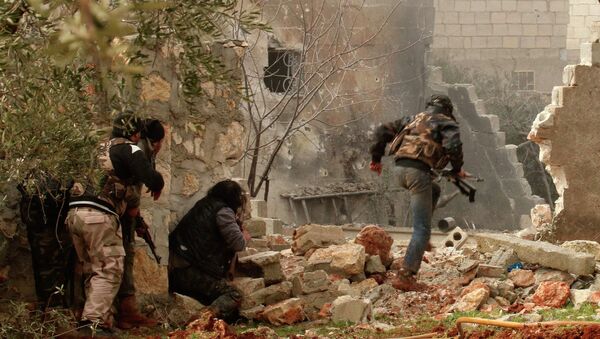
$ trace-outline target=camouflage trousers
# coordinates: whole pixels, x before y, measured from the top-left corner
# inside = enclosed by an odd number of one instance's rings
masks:
[[[222,278],[216,278],[192,266],[182,268],[170,268],[169,273],[169,291],[192,297],[204,305],[208,305],[215,314],[220,318],[230,322],[237,320],[241,303],[242,297],[241,293],[235,288],[227,283],[226,279]],[[174,254],[171,252],[170,256]]]
[[[123,246],[123,242],[118,220],[116,216],[92,208],[81,207],[71,209],[67,217],[67,224],[72,237],[74,247],[86,278],[85,283],[86,298],[82,314],[81,320],[97,321],[106,326],[112,326],[112,312],[111,307],[119,289],[123,273],[123,263],[125,252]]]

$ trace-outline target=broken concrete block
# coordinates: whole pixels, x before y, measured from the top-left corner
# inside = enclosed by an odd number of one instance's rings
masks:
[[[588,66],[592,66],[600,63],[600,43],[594,42],[586,42],[581,44],[580,49],[580,64]]]
[[[184,325],[188,323],[192,317],[200,313],[205,306],[196,300],[190,297],[176,293],[173,293],[170,299],[170,303],[172,306],[167,316],[169,323],[174,324],[180,325]]]
[[[345,243],[345,236],[341,227],[335,226],[325,226],[313,224],[309,224],[300,227],[294,231],[292,247],[292,251],[297,255],[302,255],[312,248],[323,248],[332,245],[336,245]]]
[[[302,295],[298,297],[302,300],[304,306],[304,310],[306,314],[309,319],[313,319],[317,318],[317,315],[324,305],[332,303],[339,295],[336,291],[328,290],[326,291],[313,293],[306,295]]]
[[[268,244],[268,246],[271,250],[276,251],[280,251],[291,248],[291,243],[286,240],[282,235],[278,234],[268,234],[268,235],[264,237]]]
[[[533,207],[530,212],[531,218],[532,223],[534,227],[538,232],[542,230],[548,226],[546,225],[552,224],[552,216],[553,218],[552,211],[550,205],[546,204],[541,204]]]
[[[331,283],[329,279],[328,274],[323,270],[319,270],[312,272],[306,272],[302,275],[297,276],[293,278],[292,282],[293,286],[292,293],[294,297],[299,296],[303,294],[309,294],[328,290]]]
[[[306,271],[323,270],[329,273],[335,273],[347,277],[358,276],[364,273],[365,258],[366,258],[364,246],[356,244],[349,243],[342,245],[334,245],[327,248],[318,249],[314,251],[307,261]]]
[[[509,272],[508,277],[514,284],[514,286],[519,287],[527,287],[535,285],[535,276],[532,270],[527,270],[517,269]]]
[[[520,261],[514,250],[509,248],[504,248],[498,250],[493,253],[492,257],[489,262],[490,265],[499,266],[505,269],[511,265]]]
[[[365,293],[365,298],[373,303],[373,304],[383,297],[393,295],[398,292],[395,288],[388,284],[382,284],[370,290]]]
[[[295,256],[283,256],[280,260],[280,264],[282,268],[283,273],[286,280],[291,281],[295,276],[300,275],[305,272],[305,266],[307,265],[307,261],[305,257],[301,256]]]
[[[593,292],[589,289],[571,289],[570,294],[570,299],[573,304],[575,309],[579,309],[582,305],[583,303],[588,302]]]
[[[261,237],[266,235],[267,233],[267,228],[265,219],[260,218],[256,218],[252,217],[254,218],[249,219],[244,222],[244,226],[247,231],[248,231],[252,238],[261,238]]]
[[[252,217],[257,218],[267,218],[268,216],[267,202],[264,200],[253,199],[250,201],[251,207],[251,211]]]
[[[452,306],[452,310],[460,312],[475,311],[489,298],[490,294],[489,289],[483,288],[477,288],[465,294]]]
[[[381,227],[374,225],[370,225],[363,227],[356,237],[354,242],[365,247],[365,252],[370,255],[378,255],[385,266],[389,266],[393,259],[390,252],[393,241],[392,237]]]
[[[465,243],[468,237],[468,234],[459,227],[456,227],[451,231],[443,242],[443,243],[445,247],[452,247],[458,249]]]
[[[579,253],[586,253],[594,256],[595,260],[598,261],[600,260],[600,245],[597,241],[581,240],[575,240],[571,241],[567,241],[560,245],[561,247],[569,249]]]
[[[292,289],[292,282],[285,281],[278,284],[272,285],[262,289],[256,291],[250,294],[243,298],[242,303],[242,309],[248,309],[257,306],[261,304],[267,305],[276,303],[291,297]]]
[[[358,299],[347,295],[338,297],[332,304],[331,312],[333,322],[342,322],[361,323],[366,322],[372,317],[372,305],[368,300]]]
[[[266,251],[264,250],[269,250],[268,243],[269,242],[265,239],[259,238],[251,238],[247,243],[247,248],[251,248],[256,249],[261,252]]]
[[[533,296],[533,301],[536,305],[541,306],[545,306],[549,307],[560,308],[564,306],[567,302],[570,296],[570,291],[569,287],[566,283],[562,282],[552,281],[545,281],[540,284]]]
[[[232,286],[236,288],[241,292],[243,296],[249,295],[258,290],[265,288],[264,278],[262,278],[239,277],[234,279],[231,283]]]
[[[283,233],[283,221],[279,219],[268,218],[264,218],[264,220],[266,224],[266,235],[281,234]]]
[[[284,325],[290,325],[304,320],[303,304],[301,299],[297,298],[291,298],[265,308],[262,313],[262,316],[264,320],[276,326]]]
[[[545,281],[561,281],[565,283],[570,286],[574,282],[576,278],[572,275],[566,272],[562,271],[544,268],[540,268],[535,271],[535,284],[538,285]]]
[[[478,267],[480,263],[480,262],[476,260],[466,259],[462,261],[462,262],[457,268],[459,272],[464,273],[469,272]]]
[[[491,265],[484,264],[480,264],[478,267],[477,276],[480,277],[500,278],[505,273],[505,269],[503,267]]]
[[[241,317],[242,317],[249,320],[255,320],[260,319],[265,308],[265,306],[263,305],[259,305],[248,309],[243,309],[239,311]]]
[[[263,277],[266,285],[273,284],[282,281],[284,278],[280,263],[280,253],[272,251],[258,253],[238,259],[238,263],[236,267],[237,270],[251,277],[258,278]]]
[[[480,252],[492,252],[503,247],[514,249],[521,261],[566,271],[573,274],[584,275],[592,274],[595,269],[595,258],[588,254],[582,254],[544,242],[539,242],[526,240],[503,234],[480,233],[473,236],[477,241]]]
[[[379,255],[371,255],[367,260],[365,266],[365,272],[368,274],[380,273],[384,273],[386,272],[386,268],[381,261]]]

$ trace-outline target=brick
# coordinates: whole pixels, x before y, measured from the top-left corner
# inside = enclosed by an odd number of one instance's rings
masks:
[[[502,6],[502,1],[498,0],[489,0],[487,1],[486,10],[489,12],[503,11]]]
[[[532,8],[534,11],[545,12],[548,10],[547,1],[545,0],[539,0],[535,1],[532,1]]]
[[[457,12],[447,12],[443,13],[440,13],[440,15],[443,19],[443,23],[448,24],[458,24],[459,22],[459,13]]]
[[[455,4],[454,9],[459,12],[465,12],[470,11],[470,5],[471,1],[457,0],[455,2]]]
[[[486,48],[487,46],[487,39],[484,37],[473,37],[472,40],[472,48]]]
[[[560,12],[567,11],[568,9],[568,2],[566,1],[550,1],[549,10],[553,12]]]
[[[484,233],[480,233],[473,236],[477,242],[479,250],[483,252],[492,252],[501,248],[512,248],[516,253],[520,260],[532,264],[539,264],[542,266],[566,271],[573,274],[584,275],[592,274],[595,269],[595,260],[594,256],[587,254],[583,254],[548,243],[544,242],[524,240],[511,235]]]
[[[494,23],[506,23],[506,14],[502,12],[493,12],[495,13],[491,13],[491,22]]]
[[[461,25],[461,30],[462,36],[475,36],[479,35],[477,33],[476,26],[474,25]]]
[[[533,24],[537,23],[537,18],[538,14],[536,13],[523,13],[522,16],[522,23],[525,24]]]
[[[590,16],[600,16],[600,6],[596,5],[592,6],[590,6],[589,13]]]
[[[490,19],[490,13],[477,13],[475,16],[475,23],[478,24],[488,24],[491,22]]]
[[[555,13],[555,24],[568,24],[570,20],[570,16],[569,16],[568,12],[559,12]]]
[[[446,25],[445,27],[445,31],[447,36],[461,36],[462,32],[461,29],[461,25]]]
[[[433,41],[433,48],[447,48],[448,46],[448,39],[447,37],[439,36],[434,36]]]
[[[567,26],[561,25],[554,25],[553,28],[553,34],[554,36],[558,36],[565,37],[567,34]],[[599,7],[600,9],[600,6]]]
[[[509,34],[508,31],[508,25],[506,24],[494,24],[493,27],[493,35],[498,36],[505,36]]]
[[[438,9],[442,11],[447,11],[454,10],[455,8],[455,0],[441,0],[437,6],[436,5],[436,9]]]
[[[600,63],[600,43],[582,43],[580,52],[581,64],[590,66],[592,65],[596,65]]]
[[[510,35],[517,36],[521,36],[522,34],[522,25],[511,24],[513,25],[508,25],[508,34]]]
[[[502,47],[505,48],[519,48],[519,45],[520,41],[519,37],[503,37],[503,43]]]
[[[482,36],[488,36],[492,35],[492,25],[488,24],[486,24],[476,25],[477,35]]]
[[[468,12],[464,13],[463,12],[459,13],[459,23],[462,24],[474,24],[475,22],[475,14],[473,13]]]
[[[464,48],[468,49],[472,48],[472,38],[470,37],[464,37]]]
[[[502,3],[502,11],[515,11],[517,8],[517,1],[515,0],[503,0]]]
[[[531,1],[517,1],[517,11],[522,12],[531,12],[533,8],[532,3]]]
[[[566,47],[566,41],[564,37],[558,36],[552,36],[551,39],[551,47],[561,49]]]
[[[448,47],[451,48],[464,48],[464,38],[462,37],[449,37],[448,40]]]
[[[537,25],[525,24],[527,25],[522,25],[523,29],[523,35],[528,36],[536,36],[538,33],[537,29]]]
[[[550,12],[545,12],[547,13],[538,13],[537,18],[537,23],[544,24],[551,24],[555,22],[555,14]]]
[[[521,23],[522,21],[522,14],[518,12],[509,12],[507,13],[506,14],[506,23]]]
[[[583,16],[588,15],[589,11],[589,5],[580,4],[576,4],[571,6],[570,12],[572,16]]]
[[[538,35],[541,36],[552,36],[553,34],[553,26],[551,25],[538,25]]]
[[[502,48],[503,46],[503,44],[502,37],[488,37],[487,40],[487,47],[490,48]]]
[[[474,12],[485,12],[486,10],[486,1],[482,1],[478,0],[476,1],[472,1],[471,3],[470,10]]]

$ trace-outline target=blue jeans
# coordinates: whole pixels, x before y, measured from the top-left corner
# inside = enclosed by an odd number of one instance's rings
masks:
[[[410,211],[412,216],[413,234],[411,238],[403,264],[404,269],[416,274],[419,270],[424,253],[431,236],[431,221],[434,208],[440,195],[440,188],[432,179],[430,173],[423,170],[409,167],[394,166],[394,174],[398,178],[400,186],[410,191]]]

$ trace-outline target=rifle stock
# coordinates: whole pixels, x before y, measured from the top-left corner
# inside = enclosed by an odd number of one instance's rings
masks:
[[[141,215],[136,216],[136,224],[137,228],[136,231],[138,230],[142,230],[142,231],[138,233],[144,240],[147,244],[151,251],[155,259],[160,266],[161,257],[157,254],[156,249],[156,247],[151,236],[149,232],[149,226],[145,221]]]
[[[447,177],[445,178],[454,184],[459,190],[463,195],[468,196],[469,202],[474,202],[475,200],[476,191],[477,191],[475,187],[469,183],[464,179],[460,177],[456,174],[446,170],[445,170],[440,173],[434,172],[439,176]],[[478,181],[483,181],[483,179],[475,178],[477,182]]]

